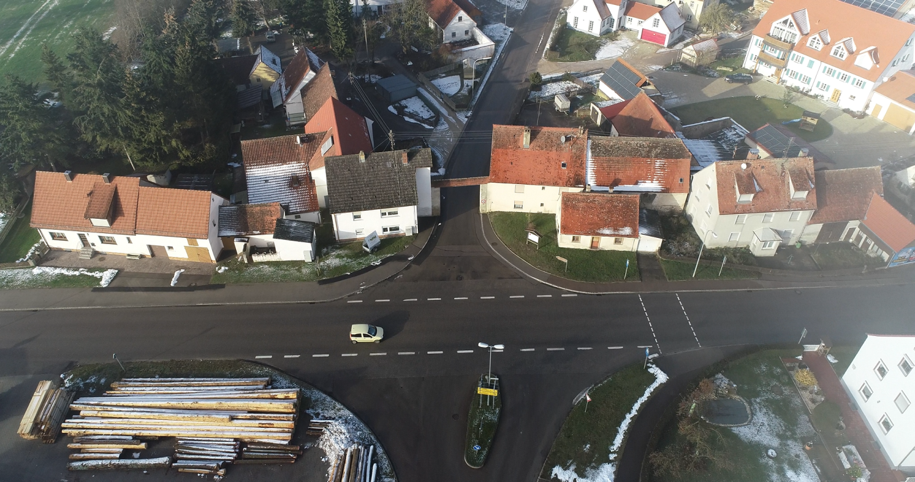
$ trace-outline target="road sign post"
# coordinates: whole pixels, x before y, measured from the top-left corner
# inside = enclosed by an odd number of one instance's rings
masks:
[[[565,264],[565,272],[569,271],[568,270],[568,260],[565,258],[558,256],[556,256],[556,259]]]
[[[630,263],[628,258],[627,257],[625,265],[624,280],[627,278],[628,274],[629,265]]]
[[[726,254],[723,258],[721,266],[719,270],[718,278],[719,277],[720,277],[723,271],[723,268],[727,260],[727,256]]]
[[[798,342],[799,346],[801,344],[803,339],[806,337],[807,333],[807,329],[805,328],[803,328],[801,335]]]
[[[645,357],[643,365],[643,369],[647,369],[647,363],[649,358],[649,354],[650,354],[649,348],[646,347],[645,350]]]

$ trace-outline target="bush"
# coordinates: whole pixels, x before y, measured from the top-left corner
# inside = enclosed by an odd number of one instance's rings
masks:
[[[542,85],[542,77],[540,73],[535,71],[536,72],[531,73],[529,77],[530,83],[531,81],[532,86],[538,86]]]

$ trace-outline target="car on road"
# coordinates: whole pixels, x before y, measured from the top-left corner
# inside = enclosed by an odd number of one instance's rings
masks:
[[[752,76],[748,74],[739,73],[737,74],[726,75],[725,79],[727,83],[737,83],[748,84],[752,82],[753,78]]]
[[[360,342],[365,343],[369,342],[378,343],[383,339],[384,332],[382,328],[374,325],[366,324],[352,324],[350,332],[350,339],[353,344],[360,343]]]

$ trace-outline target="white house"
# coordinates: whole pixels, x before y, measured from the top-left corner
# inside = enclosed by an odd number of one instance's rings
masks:
[[[561,197],[561,207],[556,216],[557,234],[557,245],[561,248],[650,252],[657,252],[662,242],[660,234],[643,229],[643,218],[646,212],[639,209],[639,195],[590,192],[562,192]]]
[[[31,226],[37,229],[44,243],[51,249],[83,251],[89,255],[93,252],[139,256],[158,256],[196,262],[215,262],[223,247],[217,231],[218,209],[229,201],[210,192],[145,186],[140,186],[140,179],[135,177],[111,177],[107,175],[74,174],[69,171],[61,173],[38,171],[36,176]]]
[[[915,475],[915,424],[915,410],[911,406],[915,391],[915,337],[908,335],[881,335],[869,334],[841,379],[844,386],[891,467],[910,476]]]
[[[775,0],[753,32],[743,64],[746,68],[770,77],[780,83],[806,91],[840,107],[860,112],[867,110],[875,88],[888,81],[899,71],[911,69],[913,65],[913,42],[915,38],[915,26],[838,0],[805,0],[802,4],[792,0]],[[872,107],[869,112],[879,118],[880,110],[875,114]]]
[[[429,0],[426,5],[429,21],[429,27],[438,32],[441,36],[443,43],[459,42],[473,39],[473,30],[478,27],[475,18],[480,18],[482,14],[473,4],[464,0]]]
[[[284,106],[287,126],[305,124],[302,90],[316,75],[320,66],[320,59],[307,48],[303,48],[295,55],[281,75],[277,79],[270,88],[270,92],[273,108]]]
[[[868,114],[898,128],[909,135],[915,134],[915,75],[910,71],[899,71],[877,86],[873,95]]]
[[[567,26],[573,29],[596,36],[600,36],[618,29],[621,25],[621,12],[625,11],[626,0],[607,1],[603,0],[575,0],[567,11]]]
[[[284,219],[284,212],[279,203],[270,203],[266,204],[245,204],[221,206],[219,210],[219,233],[224,245],[234,245],[237,253],[247,253],[252,248],[273,252],[273,256],[266,256],[259,259],[285,261],[313,261],[316,250],[316,240],[314,234],[316,223],[292,219]]]
[[[365,10],[369,17],[377,18],[384,14],[393,4],[402,3],[402,0],[350,0],[354,17],[361,17]]]
[[[694,30],[699,30],[699,21],[703,12],[710,7],[719,4],[719,0],[648,0],[644,2],[659,7],[665,7],[672,3],[676,3],[680,12],[681,17],[685,20],[687,28]]]
[[[335,236],[338,241],[360,240],[375,231],[381,238],[418,234],[418,217],[433,215],[433,206],[431,180],[432,154],[429,148],[327,157],[325,160],[328,184],[328,208],[332,218]]]
[[[812,157],[787,159],[750,159],[743,161],[717,161],[694,174],[686,209],[686,213],[697,233],[708,247],[749,247],[755,256],[774,256],[779,245],[796,243],[817,207],[817,201]]]
[[[633,1],[626,4],[625,17],[625,28],[637,31],[637,38],[666,47],[673,45],[683,34],[686,22],[682,17],[677,3],[671,2],[662,8]]]

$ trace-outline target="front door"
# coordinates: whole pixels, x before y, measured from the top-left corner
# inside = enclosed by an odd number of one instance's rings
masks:
[[[599,249],[600,239],[600,237],[592,237],[591,241],[591,245],[590,247],[595,250]]]
[[[832,101],[830,102],[838,103],[841,96],[841,91],[837,89],[835,89],[830,99]]]
[[[79,232],[78,236],[82,245],[82,247],[89,247],[90,245],[89,241],[86,235]]]

